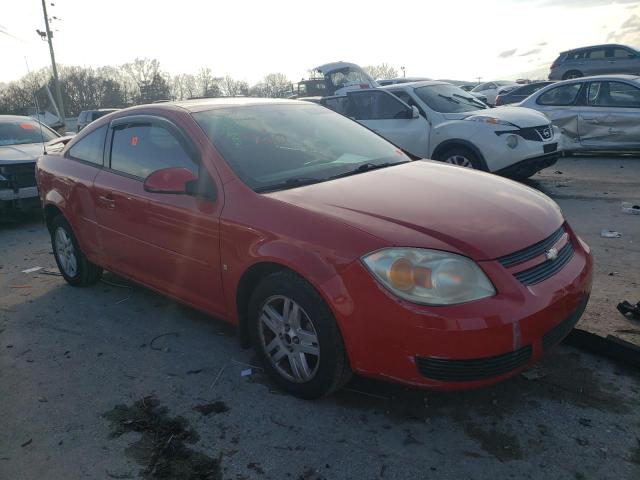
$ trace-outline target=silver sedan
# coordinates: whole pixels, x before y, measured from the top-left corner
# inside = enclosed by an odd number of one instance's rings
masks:
[[[555,83],[539,90],[517,105],[534,109],[546,114],[554,125],[558,126],[564,135],[563,148],[567,151],[603,150],[620,151],[640,151],[640,77],[631,75],[608,75],[579,78]]]

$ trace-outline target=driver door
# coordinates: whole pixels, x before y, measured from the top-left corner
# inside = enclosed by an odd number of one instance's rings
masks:
[[[105,168],[95,178],[93,191],[98,226],[110,269],[115,271],[214,314],[224,314],[226,310],[221,283],[219,242],[220,238],[219,217],[222,201],[219,188],[217,198],[211,200],[184,194],[152,193],[144,190],[144,180],[151,172],[170,167],[182,167],[190,170],[203,181],[213,182],[205,167],[200,164],[199,153],[186,136],[170,121],[157,116],[139,115],[112,120],[107,140]]]
[[[389,92],[378,89],[360,90],[347,93],[348,103],[345,115],[359,122],[401,148],[421,158],[428,158],[428,140],[429,126],[427,120],[420,116],[414,117],[412,108]]]

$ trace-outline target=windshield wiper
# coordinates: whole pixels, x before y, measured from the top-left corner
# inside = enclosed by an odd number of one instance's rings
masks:
[[[486,105],[476,98],[472,97],[469,97],[457,94],[453,94],[454,97],[457,97],[467,101],[469,101],[479,105],[485,106]]]
[[[454,103],[459,104],[461,103],[457,100],[449,96],[444,95],[442,94],[438,94],[439,97],[446,99]]]
[[[376,164],[369,162],[362,164],[352,170],[335,175],[329,178],[331,179],[335,179],[358,174],[369,171],[405,163],[407,163],[410,161],[402,161],[398,162],[387,162],[379,164]]]
[[[294,177],[286,180],[282,182],[270,185],[262,186],[255,188],[254,192],[255,191],[259,193],[277,190],[281,190],[291,188],[307,185],[324,181],[323,179],[314,178],[308,177]]]

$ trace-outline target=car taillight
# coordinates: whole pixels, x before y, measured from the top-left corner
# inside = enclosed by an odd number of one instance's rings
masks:
[[[369,84],[363,83],[362,83],[358,86],[360,86],[360,89],[367,89],[371,88]]]
[[[502,96],[497,96],[495,102],[495,106],[501,106],[503,101]]]

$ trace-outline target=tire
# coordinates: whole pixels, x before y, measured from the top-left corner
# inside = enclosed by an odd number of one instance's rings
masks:
[[[69,285],[76,286],[87,286],[93,284],[98,281],[102,274],[102,268],[90,262],[81,250],[70,225],[62,215],[58,215],[51,221],[50,228],[51,239],[55,260],[62,275]]]
[[[562,80],[566,80],[583,77],[583,73],[577,70],[571,70],[567,72],[562,76]]]
[[[438,155],[437,160],[447,163],[473,169],[486,171],[487,170],[480,158],[469,148],[461,146],[454,147],[448,148]]]
[[[326,396],[345,385],[352,375],[342,337],[331,311],[316,290],[300,276],[290,271],[280,271],[267,276],[253,292],[249,304],[249,331],[254,349],[274,382],[283,390],[295,396],[305,399],[315,399]]]

